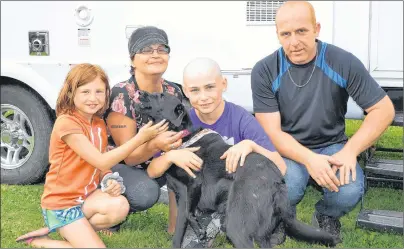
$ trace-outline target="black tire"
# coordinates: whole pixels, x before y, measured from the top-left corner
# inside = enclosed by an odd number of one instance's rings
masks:
[[[37,183],[43,179],[48,169],[49,161],[48,154],[50,136],[53,125],[53,120],[51,110],[36,94],[36,93],[17,85],[5,85],[1,84],[1,106],[5,104],[15,106],[25,113],[27,117],[30,121],[34,132],[34,145],[32,153],[26,162],[19,167],[14,169],[5,169],[1,166],[1,182],[7,184],[32,184]]]

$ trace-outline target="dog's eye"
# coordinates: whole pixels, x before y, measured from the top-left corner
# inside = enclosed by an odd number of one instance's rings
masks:
[[[184,110],[182,105],[177,105],[175,109],[176,110],[174,110],[177,115],[182,113],[183,111]]]

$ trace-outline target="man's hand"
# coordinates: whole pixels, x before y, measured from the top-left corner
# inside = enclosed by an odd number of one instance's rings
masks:
[[[352,181],[356,181],[356,164],[357,162],[356,155],[353,153],[346,150],[343,149],[333,155],[332,158],[340,162],[341,162],[342,166],[338,166],[332,165],[332,169],[335,174],[339,169],[339,171],[340,177],[339,175],[341,185],[348,184],[349,184],[350,172],[352,172]]]
[[[121,187],[119,183],[115,180],[114,179],[111,179],[107,180],[107,185],[108,187],[103,191],[108,194],[114,197],[121,195]]]
[[[238,166],[238,162],[240,161],[240,166],[243,166],[245,161],[246,156],[252,152],[253,150],[254,142],[250,140],[244,140],[229,148],[220,158],[221,159],[226,159],[226,172],[231,173],[235,172]]]
[[[323,155],[317,154],[313,154],[309,160],[309,162],[306,166],[309,173],[312,178],[316,181],[318,185],[327,189],[333,192],[338,192],[339,190],[337,186],[340,186],[340,183],[336,176],[334,171],[332,169],[331,165],[337,167],[341,167],[342,163],[338,161],[334,158],[330,156]]]

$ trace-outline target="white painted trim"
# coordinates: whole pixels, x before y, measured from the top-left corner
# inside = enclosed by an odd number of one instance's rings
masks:
[[[379,44],[379,16],[380,1],[371,1],[369,14],[370,18],[369,25],[369,72],[381,86],[386,87],[403,87],[403,71],[398,70],[394,70],[384,69],[380,68],[378,64]]]
[[[372,25],[372,3],[373,2],[369,1],[369,14],[368,31],[368,35],[367,33],[368,39],[368,53],[366,67],[368,70],[369,71],[370,71],[371,65],[371,60],[370,56],[371,52],[371,43]]]
[[[375,1],[370,3],[370,25],[369,30],[370,28],[369,41],[370,45],[369,53],[370,63],[369,70],[372,74],[372,72],[377,70],[378,48],[378,28],[379,10],[378,12],[379,2]]]
[[[54,109],[56,105],[57,98],[57,94],[59,91],[59,89],[46,80],[46,79],[37,73],[31,68],[29,66],[25,66],[18,64],[5,61],[1,61],[1,76],[4,76],[18,80],[24,83],[29,86],[36,91],[43,97],[50,107]]]

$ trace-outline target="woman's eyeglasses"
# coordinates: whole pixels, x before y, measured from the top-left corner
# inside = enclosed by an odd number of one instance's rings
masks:
[[[158,48],[154,49],[151,47],[145,47],[141,49],[136,53],[141,54],[146,54],[150,55],[154,53],[155,49],[156,50],[158,54],[169,54],[170,50],[170,48],[165,46],[159,46]]]

